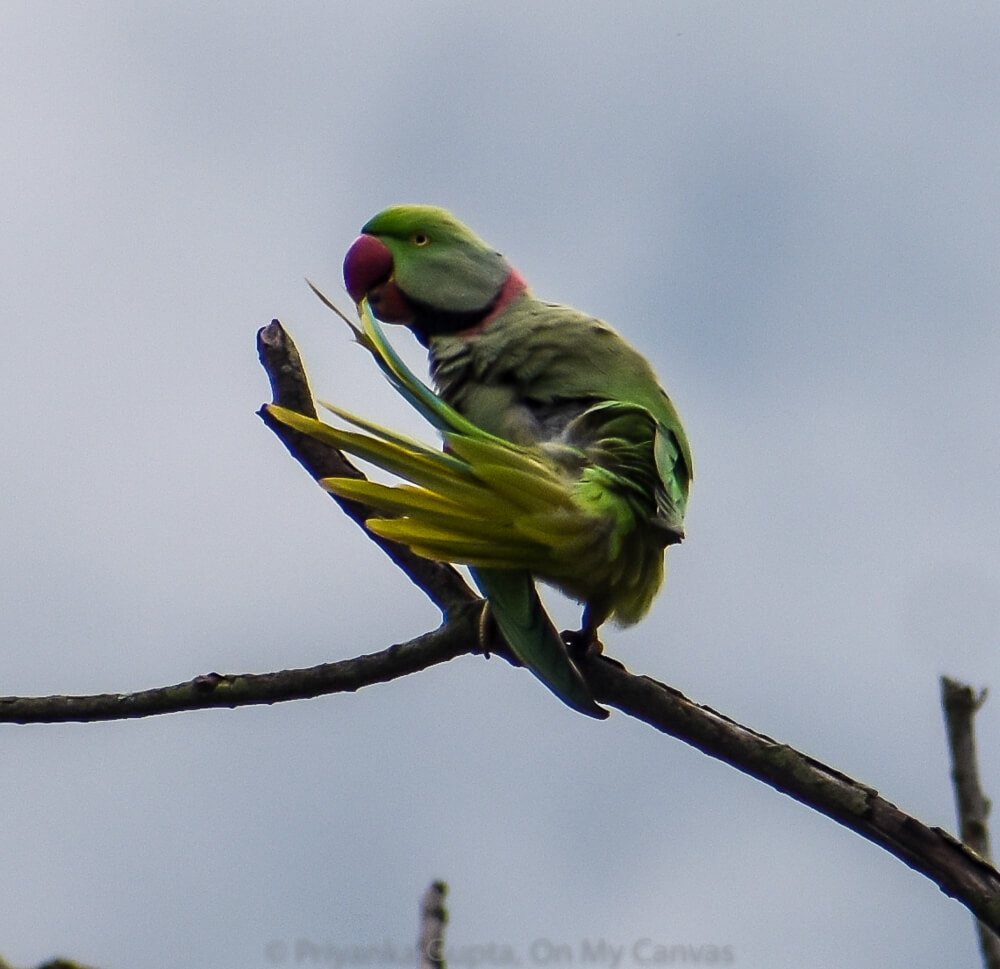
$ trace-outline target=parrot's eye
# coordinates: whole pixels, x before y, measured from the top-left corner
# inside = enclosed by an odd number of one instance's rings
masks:
[[[430,238],[426,233],[418,231],[411,237],[412,242],[418,247],[422,247],[426,245],[430,242]]]

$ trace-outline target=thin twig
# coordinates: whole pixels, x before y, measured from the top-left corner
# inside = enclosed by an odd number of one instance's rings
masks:
[[[976,694],[972,687],[943,676],[941,680],[942,699],[950,753],[957,813],[962,841],[980,857],[988,862],[992,862],[989,837],[988,820],[991,804],[984,794],[980,784],[974,732],[974,716],[986,700],[986,690]],[[980,920],[976,925],[985,969],[1000,969],[1000,937]]]

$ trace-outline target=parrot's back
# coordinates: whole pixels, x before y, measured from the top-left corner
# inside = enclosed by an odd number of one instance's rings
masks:
[[[432,375],[442,397],[477,425],[498,436],[524,445],[562,443],[586,447],[585,428],[579,425],[584,414],[601,404],[635,405],[649,414],[648,422],[622,420],[624,414],[606,410],[608,419],[618,418],[612,430],[632,434],[649,459],[646,463],[655,480],[633,482],[659,492],[653,523],[677,542],[683,535],[683,520],[692,473],[692,455],[678,415],[647,361],[606,323],[569,307],[542,302],[525,293],[480,331],[433,337],[430,344]],[[595,417],[588,422],[593,434],[599,436],[609,428]],[[566,441],[567,429],[576,430],[575,440]]]

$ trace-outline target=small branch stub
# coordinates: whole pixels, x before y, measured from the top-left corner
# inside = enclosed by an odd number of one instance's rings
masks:
[[[977,695],[971,686],[942,676],[941,681],[942,699],[947,731],[957,812],[962,841],[983,860],[991,862],[988,822],[991,804],[983,792],[980,783],[974,731],[974,716],[986,700],[986,690]],[[988,969],[1000,969],[1000,937],[980,920],[976,922],[984,965]]]
[[[444,931],[448,918],[445,901],[448,886],[442,881],[436,881],[431,884],[421,900],[421,926],[418,947],[417,969],[446,969],[444,950]]]

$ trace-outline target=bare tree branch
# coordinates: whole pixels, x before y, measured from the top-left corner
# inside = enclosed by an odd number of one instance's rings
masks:
[[[876,791],[808,756],[686,698],[682,693],[653,679],[631,673],[614,660],[591,651],[578,657],[580,668],[597,699],[739,769],[850,828],[933,880],[943,891],[961,901],[985,924],[1000,931],[1000,874],[982,857],[941,829],[928,827],[879,796]],[[228,676],[213,673],[176,686],[134,693],[82,697],[0,697],[0,721],[17,723],[126,718],[184,710],[277,702],[348,690],[397,678],[465,653],[479,652],[476,598],[453,568],[431,564],[388,542],[391,559],[444,610],[447,619],[439,629],[379,653],[302,670]],[[261,332],[261,357],[285,404],[295,395],[309,393],[293,344],[275,322]],[[274,428],[294,456],[317,478],[343,458],[309,439],[296,439],[283,425]],[[364,521],[366,509],[342,503],[355,520]],[[514,662],[502,644],[491,650]],[[272,427],[265,408],[261,416]]]
[[[581,670],[596,699],[685,742],[817,810],[877,844],[935,882],[947,894],[959,900],[987,925],[1000,930],[1000,874],[984,859],[940,828],[930,828],[878,795],[875,790],[794,749],[687,698],[683,693],[651,678],[630,673],[616,661],[594,652],[578,657]],[[477,609],[464,609],[435,632],[375,654],[301,670],[231,676],[211,674],[177,686],[135,693],[80,697],[0,698],[0,721],[21,723],[119,719],[185,710],[278,702],[361,688],[366,685],[384,682],[476,650]]]
[[[867,786],[785,744],[739,724],[709,707],[695,704],[677,690],[648,677],[631,674],[613,660],[590,653],[579,659],[579,665],[598,702],[606,703],[758,779],[845,826],[899,858],[910,867],[931,879],[947,894],[964,903],[976,916],[994,928],[1000,927],[1000,872],[943,829],[930,827],[908,815]]]
[[[478,650],[476,634],[479,610],[466,608],[455,613],[449,621],[438,629],[417,638],[376,653],[307,668],[260,674],[204,674],[184,683],[136,692],[82,696],[0,697],[0,723],[20,723],[88,722],[137,718],[191,710],[266,704],[343,692],[354,692],[363,687],[392,680]]]
[[[980,785],[974,733],[974,717],[987,698],[985,689],[977,695],[972,687],[943,676],[941,680],[942,699],[947,731],[952,768],[952,777],[961,836],[964,843],[985,861],[992,863],[988,825],[991,804],[984,794]],[[977,921],[977,929],[984,966],[988,969],[1000,969],[1000,937],[981,921]]]

